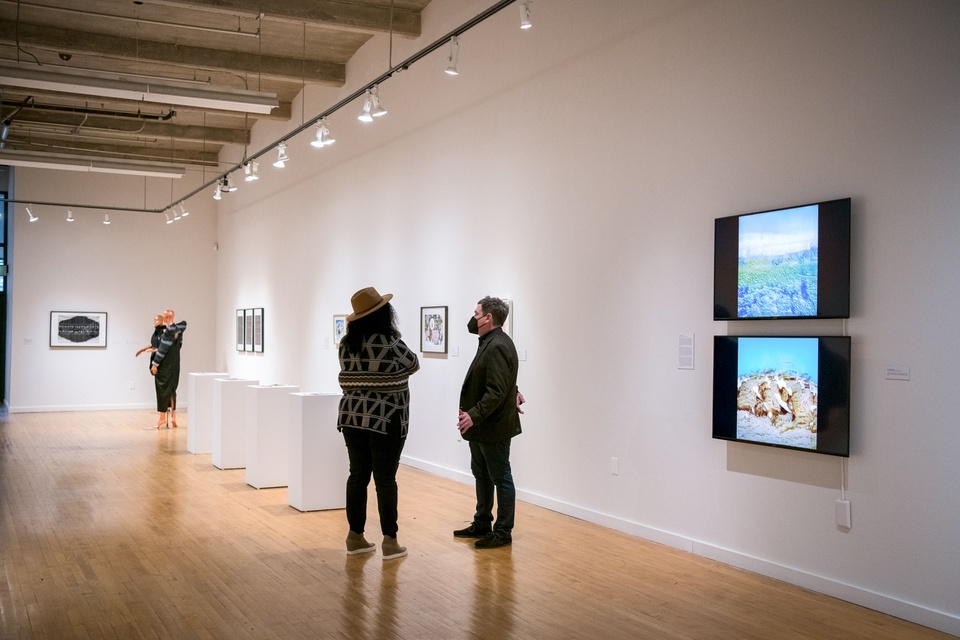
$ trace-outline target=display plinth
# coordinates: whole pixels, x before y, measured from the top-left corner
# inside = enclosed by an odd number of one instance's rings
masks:
[[[291,406],[288,504],[301,511],[309,511],[345,508],[345,486],[349,467],[347,451],[342,436],[336,428],[338,407],[342,393],[293,393]]]
[[[194,454],[203,454],[212,453],[213,423],[214,410],[213,405],[213,380],[219,378],[228,378],[228,374],[224,372],[190,372],[188,376],[188,405],[189,421],[187,433],[187,451]]]
[[[253,392],[247,395],[246,454],[246,483],[255,488],[286,487],[288,483],[289,469],[289,453],[291,408],[293,401],[291,394],[299,391],[299,386],[281,385],[258,385],[250,387]]]
[[[220,469],[237,469],[245,467],[245,432],[247,404],[247,394],[251,393],[249,386],[260,384],[258,380],[231,378],[213,379],[214,399],[214,409],[212,455],[213,465]]]

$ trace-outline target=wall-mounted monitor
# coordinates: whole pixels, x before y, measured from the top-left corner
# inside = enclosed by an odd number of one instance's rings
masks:
[[[844,336],[791,337],[747,336],[714,336],[713,416],[713,438],[795,449],[845,457],[849,457],[850,397],[850,337]]]
[[[715,225],[714,320],[802,318],[848,318],[850,305],[850,223],[851,199],[847,198],[779,209],[718,218]]]

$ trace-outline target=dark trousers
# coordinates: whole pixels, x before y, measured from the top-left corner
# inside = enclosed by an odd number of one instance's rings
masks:
[[[510,452],[510,441],[487,443],[469,441],[471,456],[471,469],[476,481],[477,506],[474,521],[481,525],[493,525],[494,530],[510,537],[514,526],[516,495],[509,458]],[[493,520],[493,509],[495,496],[497,505],[497,515],[495,524]]]
[[[357,428],[343,428],[342,432],[349,455],[349,475],[346,485],[346,513],[350,530],[361,535],[364,531],[367,512],[367,490],[372,474],[376,490],[381,531],[384,536],[397,537],[397,517],[398,492],[396,478],[401,454],[405,441],[399,434],[399,424],[397,429],[384,434]]]

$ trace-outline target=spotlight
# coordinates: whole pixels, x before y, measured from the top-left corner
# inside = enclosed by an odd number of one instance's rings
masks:
[[[229,177],[225,175],[221,180],[221,191],[225,193],[235,192],[237,188],[231,181]]]
[[[73,222],[75,219],[72,210],[68,209],[67,214],[66,221],[69,222]]]
[[[245,176],[245,181],[249,182],[259,180],[258,171],[258,163],[255,161],[249,161],[243,165],[244,172]]]
[[[218,201],[222,199],[221,190],[221,186],[219,182],[218,182],[215,188],[215,193],[214,191],[213,199]]]
[[[180,204],[180,214],[183,218],[189,215],[189,211],[185,209],[185,208],[182,202]]]
[[[378,86],[374,86],[372,90],[372,102],[371,115],[374,117],[379,117],[387,114],[386,109],[381,105],[380,100]]]
[[[284,168],[285,164],[288,160],[288,157],[286,153],[286,142],[281,142],[278,147],[278,157],[276,161],[272,165],[278,168]]]
[[[170,213],[166,211],[165,216],[166,220],[166,224],[172,224],[174,220],[170,217]]]
[[[333,144],[335,141],[330,132],[326,118],[323,118],[318,125],[315,138],[311,143],[312,146],[319,148]]]
[[[171,210],[173,214],[173,220],[176,221],[181,219],[181,214],[177,212],[177,211],[176,207],[171,207]]]
[[[26,207],[26,211],[29,217],[29,222],[33,222],[38,221],[39,217],[34,215],[33,213],[30,205],[29,205],[27,206]]]
[[[361,114],[357,118],[362,122],[368,123],[373,121],[373,118],[371,114],[372,106],[372,97],[371,92],[368,88],[365,93],[365,96]]]
[[[525,0],[519,4],[521,17],[520,28],[524,30],[529,29],[532,27],[530,16],[530,8],[531,0]]]
[[[450,42],[450,52],[448,56],[448,65],[445,71],[448,75],[458,76],[458,71],[457,66],[458,62],[459,42],[459,36],[452,36]]]
[[[104,225],[108,225],[111,224],[109,216],[109,214],[105,214],[104,217],[103,223]]]

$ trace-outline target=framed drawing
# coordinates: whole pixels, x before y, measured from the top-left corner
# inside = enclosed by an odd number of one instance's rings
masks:
[[[253,313],[253,309],[245,309],[244,312],[245,319],[244,324],[245,329],[244,334],[244,351],[253,351],[253,330],[254,326]]]
[[[253,351],[261,353],[264,351],[264,346],[263,342],[264,338],[263,333],[263,308],[255,308],[253,311]]]
[[[435,306],[431,307],[421,307],[420,338],[420,350],[424,353],[447,353],[447,338],[446,334],[447,312],[447,306]]]
[[[50,347],[83,347],[104,348],[107,344],[107,312],[74,312],[50,311]]]
[[[244,338],[245,336],[245,313],[243,309],[236,309],[236,349],[239,351],[245,351],[245,346]]]
[[[333,324],[334,346],[338,348],[341,340],[346,333],[347,319],[346,321],[347,315],[345,314],[333,316]]]
[[[508,314],[502,328],[505,333],[512,338],[513,336],[513,325],[514,305],[512,299],[503,298],[504,302],[508,305]]]

